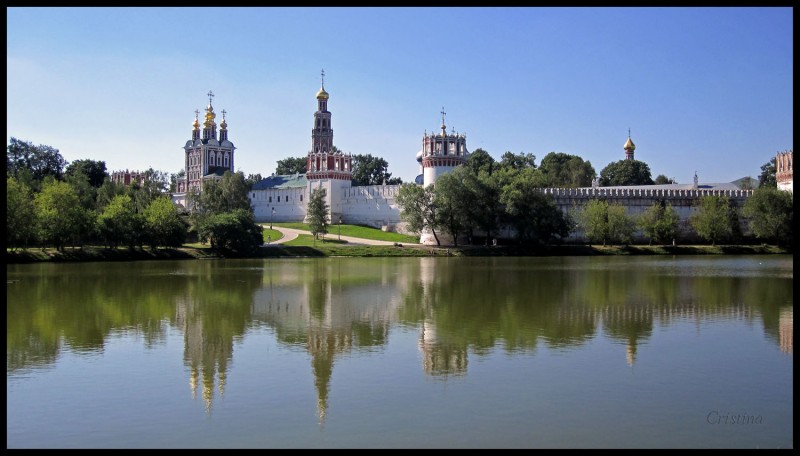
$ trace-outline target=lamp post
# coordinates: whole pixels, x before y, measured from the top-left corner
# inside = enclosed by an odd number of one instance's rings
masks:
[[[275,210],[275,209],[276,208],[272,207],[271,211],[270,226],[271,231],[273,227],[273,221]]]
[[[340,242],[341,238],[341,230],[342,218],[340,215],[339,219],[338,232],[338,239]]]

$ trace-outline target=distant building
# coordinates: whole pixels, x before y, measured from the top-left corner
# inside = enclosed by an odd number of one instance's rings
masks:
[[[125,171],[118,171],[112,172],[110,180],[114,183],[127,186],[131,185],[135,183],[140,185],[144,183],[146,177],[144,172],[136,171],[130,171],[126,169]]]
[[[778,152],[776,156],[776,176],[777,188],[781,190],[788,191],[793,193],[793,150],[786,150],[788,151]]]

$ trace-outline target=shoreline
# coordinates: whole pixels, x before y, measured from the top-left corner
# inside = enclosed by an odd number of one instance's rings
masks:
[[[149,248],[130,250],[126,248],[111,249],[97,246],[68,247],[61,251],[51,248],[31,248],[6,251],[6,264],[129,261],[219,259],[233,258],[244,259],[275,258],[356,257],[483,257],[512,256],[578,256],[645,255],[749,255],[793,254],[791,250],[771,245],[686,245],[682,246],[654,245],[603,246],[599,245],[571,244],[536,247],[512,245],[488,246],[436,246],[404,245],[382,246],[327,244],[321,242],[316,246],[285,246],[278,244],[263,246],[253,254],[243,255],[232,252],[218,252],[209,247]]]

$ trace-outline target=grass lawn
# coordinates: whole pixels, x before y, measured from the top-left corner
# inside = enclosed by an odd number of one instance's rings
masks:
[[[272,229],[267,228],[269,227],[264,226],[262,232],[263,240],[266,244],[269,238],[269,242],[277,241],[283,237],[283,233],[279,231]]]
[[[366,239],[396,242],[403,244],[415,244],[419,243],[419,237],[390,232],[385,232],[379,229],[357,225],[337,224],[333,225],[329,225],[327,237],[338,237],[338,235],[356,237]],[[282,222],[278,223],[273,223],[273,226],[277,226],[295,229],[310,231],[308,224],[297,222]]]

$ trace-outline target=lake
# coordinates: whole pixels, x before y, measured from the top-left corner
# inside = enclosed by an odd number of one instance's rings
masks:
[[[7,265],[7,448],[793,448],[793,259],[792,255],[725,256],[690,256],[474,258],[359,258],[203,260]]]

